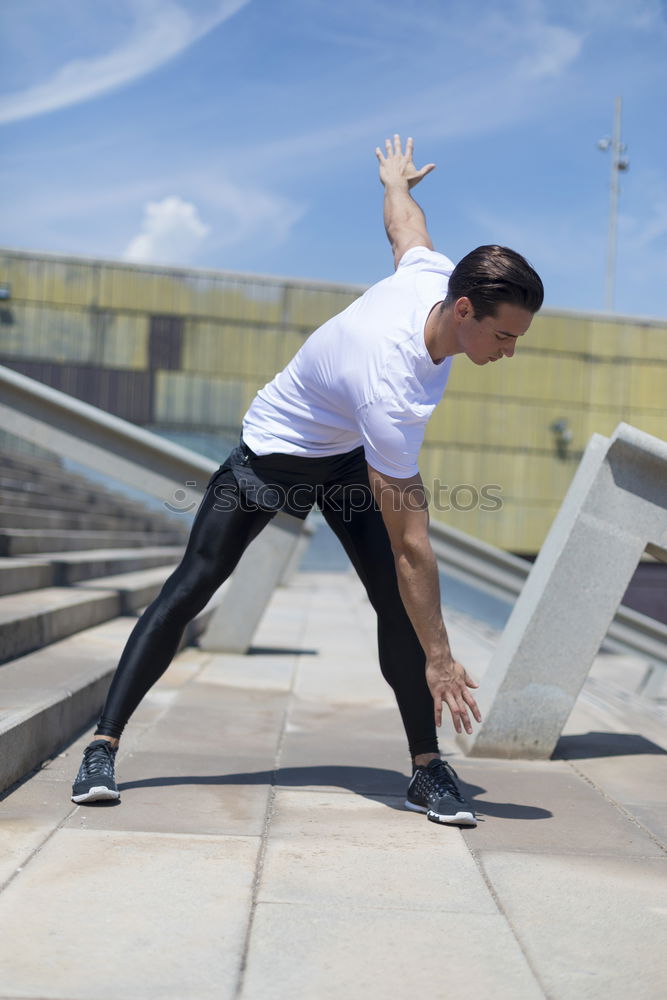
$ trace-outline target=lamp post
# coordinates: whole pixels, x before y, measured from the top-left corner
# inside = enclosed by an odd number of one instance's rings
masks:
[[[605,307],[607,311],[612,312],[614,308],[614,285],[615,277],[617,216],[619,187],[618,173],[629,169],[629,161],[624,155],[628,147],[621,141],[621,127],[622,101],[621,97],[615,97],[613,137],[599,140],[597,144],[599,149],[604,152],[611,149],[611,170],[609,224],[608,233],[606,281]]]

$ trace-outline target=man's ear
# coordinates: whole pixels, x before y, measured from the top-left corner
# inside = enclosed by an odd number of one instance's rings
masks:
[[[467,296],[462,296],[454,303],[454,314],[458,320],[464,320],[469,318],[474,315],[474,312],[472,304],[470,300]]]

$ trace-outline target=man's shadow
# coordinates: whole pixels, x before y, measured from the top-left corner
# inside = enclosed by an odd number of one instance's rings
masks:
[[[389,808],[403,811],[407,784],[407,776],[395,770],[359,766],[339,765],[312,765],[314,766],[282,767],[277,769],[214,775],[165,776],[127,781],[118,785],[121,792],[150,787],[186,785],[242,786],[257,785],[270,785],[282,788],[311,788],[316,787],[339,788],[350,791],[376,801],[380,800]],[[478,818],[486,816],[518,820],[535,820],[552,818],[553,814],[548,810],[535,806],[513,803],[476,800],[477,796],[485,794],[486,788],[460,780],[462,794],[474,804]]]

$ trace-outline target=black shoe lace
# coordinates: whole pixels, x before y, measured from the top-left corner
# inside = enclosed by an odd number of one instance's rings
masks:
[[[429,774],[439,796],[447,794],[452,795],[458,802],[465,803],[465,800],[461,794],[457,784],[458,776],[452,766],[444,761],[441,760],[428,767]]]
[[[114,759],[112,749],[99,745],[97,746],[87,747],[84,751],[84,767],[87,775],[91,775],[100,774],[106,777],[112,777],[114,769]]]

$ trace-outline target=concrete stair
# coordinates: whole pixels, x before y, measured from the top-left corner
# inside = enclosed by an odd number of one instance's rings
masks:
[[[138,549],[96,549],[89,552],[53,552],[20,558],[0,558],[0,595],[21,592],[48,586],[70,586],[81,581],[176,563],[183,549],[179,545]]]
[[[128,519],[119,517],[113,514],[103,513],[91,513],[85,514],[79,511],[58,510],[26,506],[20,509],[13,506],[6,506],[0,505],[0,522],[4,528],[49,528],[55,530],[71,529],[78,530],[123,531]]]
[[[172,519],[63,468],[57,461],[6,451],[0,453],[0,724],[0,792],[22,778],[90,724],[98,714],[122,648],[142,609],[152,601],[181,557],[188,531]],[[221,594],[189,625],[181,645],[192,644],[205,628]]]
[[[26,555],[41,554],[46,548],[50,551],[59,550],[80,551],[101,548],[118,548],[174,545],[179,539],[179,533],[173,531],[155,532],[149,535],[143,531],[91,531],[72,529],[31,528],[33,529],[9,528],[0,530],[0,556],[11,557]]]

